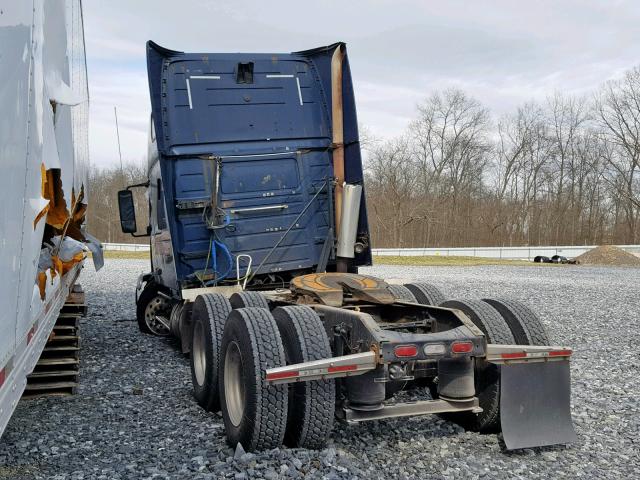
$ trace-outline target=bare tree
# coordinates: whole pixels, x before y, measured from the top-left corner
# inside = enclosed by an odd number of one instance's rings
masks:
[[[378,238],[384,239],[384,244],[402,246],[405,242],[405,235],[407,227],[415,218],[419,205],[414,201],[416,192],[417,181],[415,173],[415,167],[412,161],[408,139],[404,137],[400,137],[384,143],[372,150],[367,166],[367,191],[377,200],[372,203],[373,223],[378,230]]]
[[[412,122],[409,129],[416,161],[420,169],[421,186],[423,193],[446,193],[452,189],[457,189],[474,178],[474,174],[483,168],[486,161],[485,155],[489,148],[486,137],[489,120],[488,111],[478,102],[457,89],[451,89],[443,92],[434,94],[418,107],[418,118]]]
[[[640,66],[628,71],[621,80],[607,82],[596,98],[596,112],[598,120],[602,129],[602,133],[610,147],[606,149],[604,159],[610,168],[603,177],[610,186],[614,188],[621,201],[621,207],[624,212],[626,224],[631,241],[635,243],[638,237],[638,216],[640,209],[640,181],[637,176],[640,168]]]
[[[493,124],[488,111],[481,103],[459,90],[452,89],[434,93],[418,106],[416,115],[404,135],[382,142],[360,125],[360,144],[365,153],[366,192],[373,245],[381,247],[636,243],[640,238],[640,73],[639,67],[629,71],[622,79],[606,83],[592,100],[555,93],[543,103],[527,103]],[[104,241],[131,242],[133,238],[120,232],[117,209],[117,191],[127,185],[144,181],[146,175],[144,166],[127,164],[125,168],[92,169],[90,178],[88,220],[90,230]],[[135,189],[139,229],[146,227],[148,202],[144,189]]]
[[[140,183],[146,181],[146,166],[131,163],[127,163],[121,171],[119,167],[104,168],[100,169],[93,165],[89,175],[87,220],[88,230],[102,241],[117,243],[147,243],[148,239],[144,238],[138,239],[122,233],[120,227],[117,200],[117,192],[129,185]],[[136,217],[139,231],[143,231],[148,223],[148,201],[145,190],[138,188],[133,190],[136,207]]]

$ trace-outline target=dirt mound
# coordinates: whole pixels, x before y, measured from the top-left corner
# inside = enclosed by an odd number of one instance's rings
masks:
[[[640,258],[626,251],[614,246],[599,246],[577,257],[576,259],[580,264],[591,265],[627,266],[640,266]]]

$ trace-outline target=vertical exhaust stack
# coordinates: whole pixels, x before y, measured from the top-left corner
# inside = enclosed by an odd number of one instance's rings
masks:
[[[355,254],[354,252],[362,193],[362,185],[343,184],[343,191],[342,208],[341,221],[337,245],[337,253],[338,261],[342,260],[346,263],[347,259],[354,258]]]
[[[332,57],[331,66],[331,79],[332,97],[333,167],[336,184],[334,190],[334,204],[336,237],[339,245],[342,237],[342,223],[344,184],[345,179],[344,168],[344,140],[343,107],[342,82],[343,77],[342,66],[344,55],[343,47],[340,44],[335,50]],[[347,258],[352,258],[353,254],[346,258],[338,253],[337,264],[337,271],[342,272],[346,272],[348,262]]]

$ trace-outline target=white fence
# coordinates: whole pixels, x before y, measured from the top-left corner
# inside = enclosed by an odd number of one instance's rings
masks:
[[[373,254],[381,256],[461,256],[491,258],[495,258],[515,260],[532,260],[538,255],[551,257],[556,254],[569,258],[576,257],[596,247],[597,246],[539,246],[537,247],[479,247],[457,248],[395,248],[373,249]],[[640,256],[640,245],[618,245],[617,247]]]
[[[146,252],[150,251],[150,244],[136,244],[114,243],[102,243],[103,250],[110,251],[137,251]]]
[[[540,246],[538,247],[476,247],[454,248],[395,248],[373,249],[373,255],[386,256],[462,256],[519,260],[530,260],[539,255],[551,257],[557,254],[568,258],[577,257],[596,246]],[[148,244],[103,243],[104,250],[119,251],[133,251],[148,252],[150,248]],[[640,245],[617,245],[622,249],[640,256]]]

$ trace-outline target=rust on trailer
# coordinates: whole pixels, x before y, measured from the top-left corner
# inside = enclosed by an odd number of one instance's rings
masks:
[[[67,208],[67,204],[64,195],[61,177],[61,169],[57,168],[45,169],[44,164],[42,167],[44,174],[42,189],[42,197],[50,202],[47,208],[46,223],[51,226],[58,229],[62,229],[70,214]]]
[[[335,223],[336,237],[339,236],[340,230],[342,207],[343,184],[345,180],[344,159],[343,105],[342,84],[343,77],[342,72],[342,66],[344,55],[343,46],[339,45],[334,52],[331,63],[331,83],[333,139],[332,137],[334,175],[336,182],[334,193]]]
[[[64,276],[68,272],[78,263],[83,261],[87,256],[83,252],[79,252],[70,259],[63,261],[58,255],[60,246],[66,236],[79,241],[85,241],[86,239],[82,232],[81,227],[85,219],[87,204],[83,202],[85,196],[84,191],[84,186],[81,186],[80,191],[77,196],[73,186],[71,192],[71,211],[69,211],[65,197],[62,182],[62,172],[60,168],[53,168],[47,169],[43,162],[40,169],[41,175],[41,197],[48,202],[36,215],[33,222],[34,231],[41,219],[46,218],[46,227],[44,232],[43,243],[49,243],[54,235],[62,235],[59,244],[51,253],[51,266],[37,273],[36,280],[41,300],[46,300],[46,285],[47,279],[46,270],[50,271],[51,281],[58,275]]]

